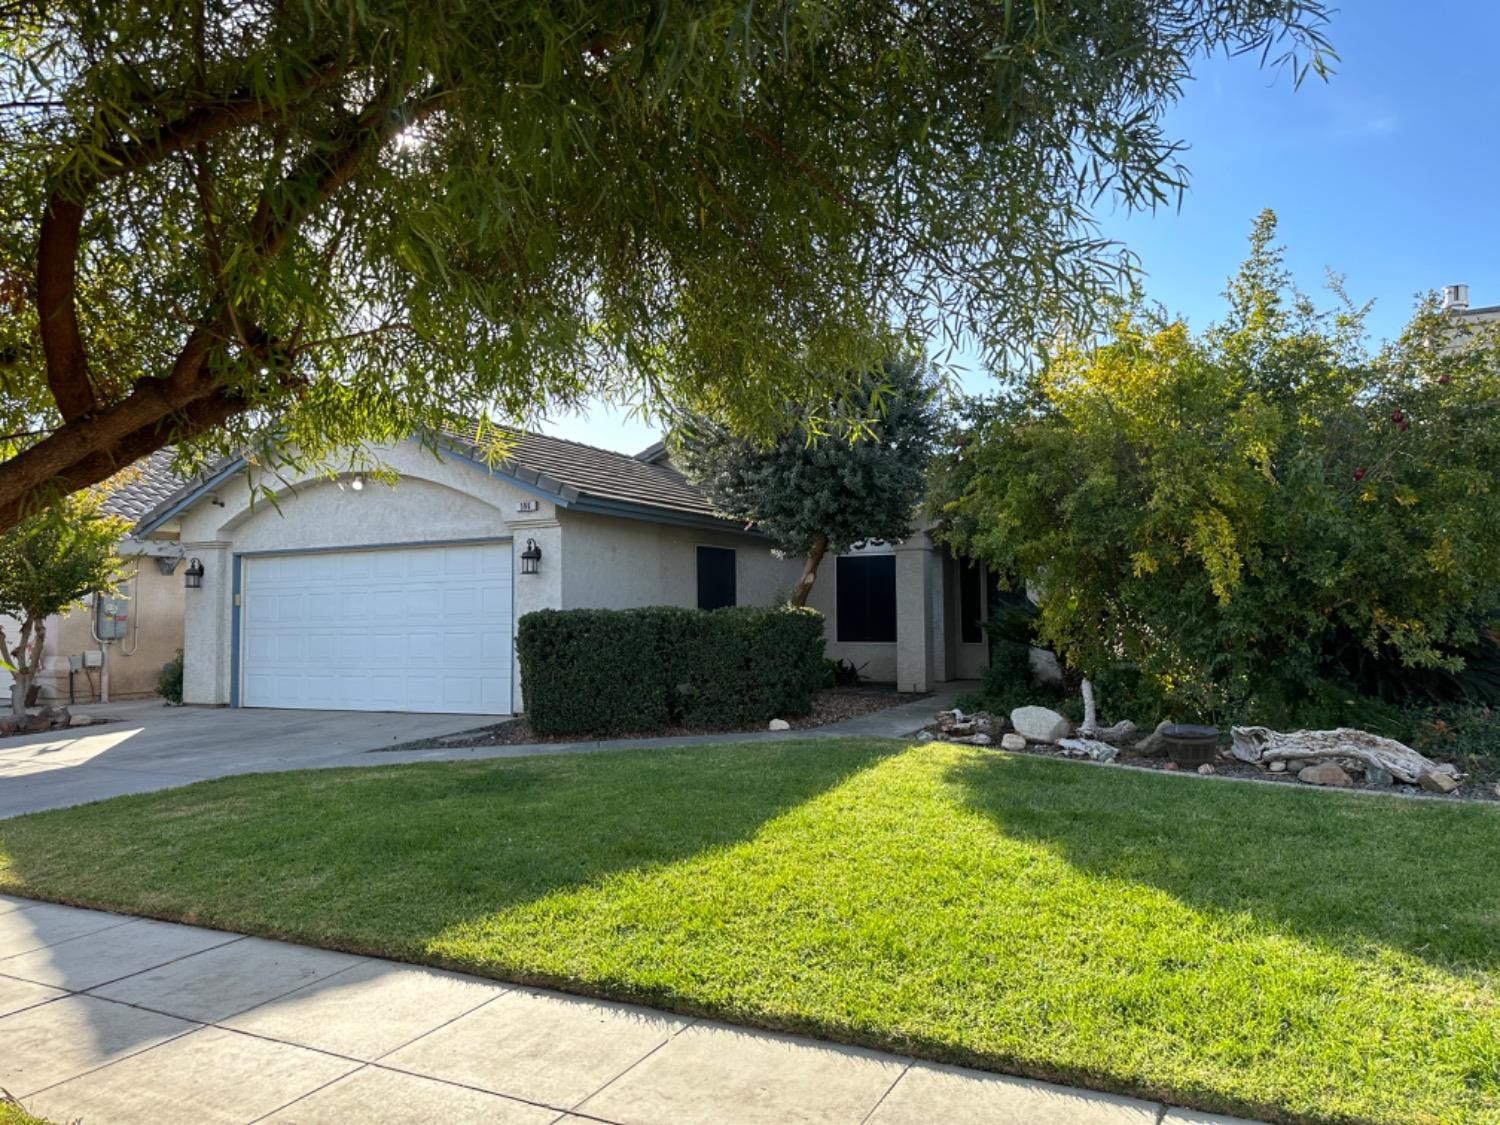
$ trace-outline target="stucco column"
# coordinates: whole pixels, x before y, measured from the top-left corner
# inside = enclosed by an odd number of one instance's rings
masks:
[[[200,541],[183,543],[186,557],[200,560],[204,569],[201,588],[184,590],[184,620],[183,624],[184,672],[183,697],[185,703],[203,705],[227,705],[230,701],[231,627],[233,610],[233,559],[228,541]],[[186,566],[177,571],[182,582]]]
[[[526,613],[545,608],[563,608],[563,550],[561,525],[555,520],[511,521],[509,526],[513,536],[513,630],[518,630],[520,620]],[[529,540],[534,540],[542,553],[536,574],[521,574],[521,554]],[[519,653],[513,648],[516,653],[514,664],[513,707],[518,713],[524,709]]]
[[[907,692],[930,691],[934,681],[933,660],[934,645],[933,626],[933,553],[925,534],[919,534],[895,548],[896,569],[897,649],[896,658],[897,690]]]

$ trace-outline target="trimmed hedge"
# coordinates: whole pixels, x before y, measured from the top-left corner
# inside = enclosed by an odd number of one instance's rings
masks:
[[[738,607],[707,611],[668,607],[626,609],[537,610],[520,618],[517,647],[527,719],[538,733],[607,735],[677,726],[754,725],[774,718],[808,714],[823,678],[823,617],[814,610]]]

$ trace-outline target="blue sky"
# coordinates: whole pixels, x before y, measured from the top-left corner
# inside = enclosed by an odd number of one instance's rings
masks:
[[[1400,331],[1417,293],[1452,283],[1468,283],[1474,305],[1500,304],[1500,86],[1495,59],[1500,36],[1500,5],[1490,0],[1437,0],[1424,6],[1392,0],[1351,0],[1328,30],[1341,59],[1327,84],[1311,78],[1295,91],[1288,77],[1261,70],[1251,58],[1204,60],[1167,122],[1168,133],[1191,145],[1184,158],[1192,179],[1181,208],[1143,214],[1102,214],[1104,230],[1140,256],[1148,295],[1199,328],[1219,314],[1223,281],[1241,259],[1252,218],[1267,205],[1277,212],[1289,263],[1302,289],[1318,290],[1330,268],[1342,274],[1354,300],[1376,300],[1369,324],[1377,339]],[[633,453],[656,439],[652,427],[596,406],[586,414],[555,418],[545,428],[560,436]],[[975,369],[963,381],[970,391],[986,390],[990,377]]]

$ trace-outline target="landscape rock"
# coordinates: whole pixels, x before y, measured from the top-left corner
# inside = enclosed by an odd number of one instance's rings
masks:
[[[1197,766],[1197,772],[1201,775],[1212,775],[1216,773],[1215,765],[1207,763]]]
[[[60,705],[42,707],[37,715],[42,718],[57,726],[67,726],[71,717],[68,707]]]
[[[1390,771],[1374,765],[1365,765],[1363,769],[1363,777],[1366,784],[1380,786],[1389,786],[1393,784],[1395,779]]]
[[[1443,794],[1450,794],[1458,789],[1459,781],[1448,773],[1437,770],[1430,770],[1422,775],[1419,779],[1420,788],[1428,792]]]
[[[966,717],[960,709],[955,709],[938,712],[935,716],[935,722],[940,730],[946,731],[966,721]]]
[[[787,721],[779,718],[770,720],[767,728],[772,731],[786,731],[791,729],[791,724]]]
[[[917,732],[915,737],[918,742],[925,743],[934,741],[937,737],[933,732],[924,729]]]
[[[945,733],[951,736],[956,740],[964,739],[975,734],[979,727],[974,721],[964,721],[945,728]]]
[[[1022,736],[1013,732],[1003,734],[1001,741],[1001,745],[1004,750],[1015,752],[1024,751],[1028,745],[1026,739]]]
[[[1163,731],[1171,724],[1169,720],[1164,720],[1157,725],[1152,734],[1136,743],[1134,749],[1137,754],[1150,757],[1160,757],[1166,753]]]
[[[1288,768],[1287,762],[1283,760],[1275,760],[1268,764],[1269,772],[1277,773],[1286,772]]]
[[[93,716],[85,714],[75,714],[70,716],[68,722],[68,726],[73,727],[81,727],[93,725],[96,721]]]
[[[992,740],[989,735],[982,733],[978,733],[968,737],[962,738],[951,740],[962,744],[983,746],[992,744]]]
[[[1116,745],[1121,746],[1135,742],[1139,733],[1138,727],[1131,720],[1123,720],[1108,727],[1103,728],[1097,731],[1095,737],[1102,741]]]
[[[1335,763],[1327,761],[1307,766],[1297,772],[1297,779],[1304,783],[1323,786],[1342,787],[1349,787],[1353,785],[1353,779],[1343,767]]]
[[[1015,732],[1030,741],[1054,744],[1067,737],[1071,730],[1071,723],[1066,717],[1050,709],[1037,706],[1023,706],[1012,711],[1010,715],[1011,724]]]
[[[1167,761],[1163,768],[1166,771],[1177,771],[1179,768],[1176,762]]]

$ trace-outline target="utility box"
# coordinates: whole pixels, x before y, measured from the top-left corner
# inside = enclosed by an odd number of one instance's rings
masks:
[[[100,641],[122,640],[128,635],[129,625],[129,601],[124,598],[106,595],[97,595],[94,601],[95,623],[95,634]]]

